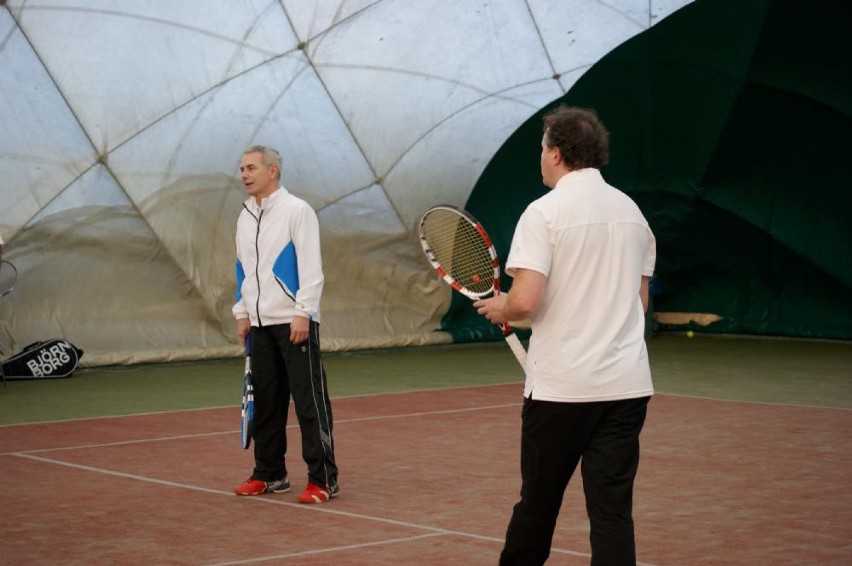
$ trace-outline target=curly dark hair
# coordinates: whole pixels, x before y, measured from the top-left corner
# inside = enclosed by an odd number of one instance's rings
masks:
[[[543,129],[547,146],[552,148],[557,147],[560,151],[564,163],[573,170],[585,168],[599,168],[608,163],[609,157],[609,133],[602,124],[594,110],[564,105],[560,105],[543,117]]]

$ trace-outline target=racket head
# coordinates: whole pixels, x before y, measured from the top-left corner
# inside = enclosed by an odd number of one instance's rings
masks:
[[[478,300],[499,291],[499,263],[496,251],[490,238],[482,225],[468,212],[451,205],[439,205],[429,209],[422,217],[419,224],[419,239],[426,258],[442,279],[459,292],[471,299]]]
[[[254,410],[253,387],[251,383],[251,374],[247,373],[244,378],[243,393],[241,412],[240,432],[241,434],[241,444],[244,449],[248,449],[251,443],[253,428],[253,416]]]
[[[241,444],[244,449],[248,449],[250,447],[253,430],[254,396],[253,391],[251,368],[250,343],[250,338],[247,334],[245,341],[245,363],[241,409],[240,434],[241,432]]]
[[[4,260],[0,261],[0,297],[4,297],[13,291],[17,282],[18,274],[17,270],[11,262]]]

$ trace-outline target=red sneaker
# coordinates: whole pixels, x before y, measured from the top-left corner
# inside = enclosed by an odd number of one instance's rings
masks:
[[[340,492],[339,487],[336,483],[330,487],[322,487],[309,482],[306,488],[298,498],[299,503],[312,504],[327,502],[330,499],[338,496]]]
[[[272,492],[279,493],[283,493],[290,490],[290,485],[289,481],[286,477],[282,479],[270,482],[250,478],[238,486],[234,488],[235,495],[243,496],[254,496]]]

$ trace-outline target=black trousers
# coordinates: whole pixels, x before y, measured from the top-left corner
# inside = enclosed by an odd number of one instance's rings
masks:
[[[332,435],[333,421],[325,371],[321,361],[318,323],[311,321],[308,341],[295,345],[290,342],[290,325],[286,324],[251,328],[251,361],[255,400],[254,443],[255,468],[251,478],[269,481],[281,479],[287,474],[285,455],[287,450],[286,430],[290,398],[292,397],[301,433],[302,455],[307,465],[309,481],[320,486],[336,485],[338,470],[335,462]]]
[[[634,565],[636,561],[632,511],[633,487],[639,460],[639,436],[644,424],[649,397],[635,399],[584,403],[562,403],[525,399],[522,414],[521,467],[522,482],[521,499],[514,507],[499,564],[531,566],[543,564],[549,556],[553,534],[566,487],[580,461],[588,517],[590,521],[591,564],[611,566]]]

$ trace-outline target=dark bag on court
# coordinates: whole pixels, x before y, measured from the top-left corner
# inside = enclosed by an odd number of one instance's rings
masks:
[[[63,338],[31,343],[20,352],[0,364],[4,380],[17,380],[70,377],[76,369],[84,352]]]

